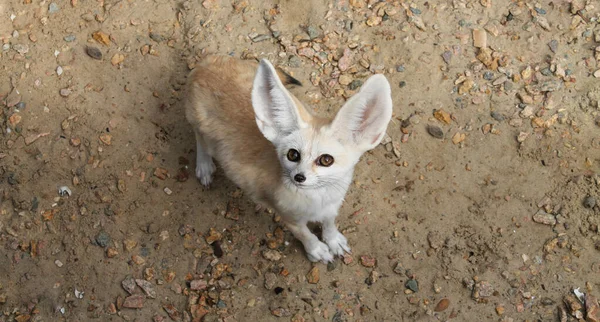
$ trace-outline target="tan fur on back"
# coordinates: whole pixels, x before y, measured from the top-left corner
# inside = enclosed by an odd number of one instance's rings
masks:
[[[186,117],[196,131],[202,134],[209,152],[231,180],[257,201],[272,203],[269,197],[273,194],[265,192],[278,189],[281,184],[281,168],[274,146],[262,134],[257,126],[251,101],[251,92],[253,80],[258,66],[257,62],[240,60],[226,56],[208,56],[191,72],[188,82],[188,101],[186,105]],[[302,118],[318,126],[328,122],[323,119],[312,116],[293,95]]]

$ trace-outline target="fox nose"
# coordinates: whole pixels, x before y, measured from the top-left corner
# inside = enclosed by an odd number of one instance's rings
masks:
[[[297,174],[294,176],[294,180],[297,182],[301,183],[305,181],[306,179],[306,177],[302,174]]]

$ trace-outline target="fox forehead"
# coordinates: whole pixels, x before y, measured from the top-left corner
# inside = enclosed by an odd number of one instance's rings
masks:
[[[331,132],[327,126],[322,126],[320,127],[313,127],[299,130],[292,134],[288,143],[290,145],[285,148],[294,148],[299,150],[306,157],[310,157],[315,158],[322,154],[338,154],[343,151],[343,147],[340,141],[336,137],[332,136]]]

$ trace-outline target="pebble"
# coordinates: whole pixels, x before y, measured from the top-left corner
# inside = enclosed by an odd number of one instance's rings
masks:
[[[102,53],[99,48],[92,46],[88,46],[87,45],[86,50],[87,55],[94,59],[98,60],[102,60]]]
[[[161,43],[165,39],[161,34],[153,32],[150,32],[149,35],[149,37],[153,40],[158,43]]]
[[[502,114],[496,111],[492,111],[491,113],[491,117],[495,119],[496,121],[500,122],[504,121],[506,117]]]
[[[318,266],[314,266],[308,273],[306,276],[308,283],[312,284],[316,284],[318,283],[320,279],[320,275]]]
[[[453,55],[451,51],[445,51],[442,53],[442,57],[444,61],[446,64],[450,64],[451,60]]]
[[[348,89],[352,90],[352,91],[356,90],[362,86],[363,85],[363,81],[361,80],[354,80],[348,85]]]
[[[533,215],[533,218],[534,222],[543,224],[547,225],[551,225],[553,226],[557,223],[556,217],[552,214],[547,213],[544,211],[540,209],[537,213]]]
[[[586,196],[583,201],[583,205],[585,208],[592,209],[596,204],[596,198],[595,198],[591,196]]]
[[[135,292],[136,284],[135,279],[131,277],[126,277],[121,283],[122,287],[130,294],[134,294]]]
[[[558,49],[558,41],[556,40],[551,40],[548,44],[548,45],[550,49],[553,53],[556,53]]]
[[[270,37],[272,36],[265,34],[260,34],[250,39],[252,40],[252,41],[256,43],[256,42],[260,42],[265,41],[272,38]]]
[[[63,38],[66,42],[72,42],[76,40],[76,36],[72,34],[68,35]]]
[[[494,77],[494,73],[490,71],[485,71],[483,75],[483,78],[486,80],[491,81]],[[498,84],[493,84],[494,86]],[[506,77],[505,75],[504,77]]]
[[[308,33],[310,39],[312,40],[318,37],[319,36],[319,32],[315,27],[311,26],[310,25],[307,29],[307,33]]]
[[[439,301],[434,310],[436,312],[441,312],[445,310],[449,307],[450,303],[450,301],[446,298],[444,298]]]
[[[590,294],[587,294],[585,299],[586,315],[586,321],[589,322],[600,322],[600,309],[598,299],[594,296]]]
[[[376,263],[376,259],[375,258],[368,255],[364,255],[360,257],[360,263],[365,267],[375,267]]]
[[[17,51],[19,54],[24,55],[29,52],[29,47],[28,45],[20,44],[15,44],[12,46],[13,50]]]
[[[60,89],[59,94],[63,97],[68,97],[72,92],[72,90],[68,88],[62,88],[64,89]]]
[[[107,247],[109,244],[111,240],[110,236],[105,231],[101,231],[96,237],[95,239],[97,244],[101,247]]]
[[[139,287],[143,290],[147,297],[152,298],[156,298],[156,291],[153,284],[145,280],[140,279],[136,279],[135,282]]]
[[[60,8],[59,7],[56,3],[52,2],[53,3],[50,3],[48,8],[48,12],[51,14],[58,12]]]
[[[201,279],[197,280],[192,280],[190,283],[190,289],[196,291],[200,291],[205,290],[208,286],[207,282],[205,280]]]
[[[400,65],[396,67],[396,71],[399,72],[403,72],[405,71],[405,67],[402,65]]]
[[[593,76],[596,78],[600,78],[600,69],[599,69],[597,70],[593,73]]]
[[[419,291],[418,282],[414,279],[410,279],[405,283],[405,287],[415,293],[416,293]]]
[[[433,137],[438,139],[442,139],[444,138],[444,134],[443,130],[439,127],[434,125],[428,125],[427,128],[427,132]]]
[[[486,48],[487,46],[487,33],[485,30],[479,29],[474,29],[473,32],[473,41],[474,47],[479,48]]]
[[[263,257],[268,260],[271,261],[277,261],[281,260],[282,256],[281,252],[280,252],[276,250],[269,249],[262,252]]]
[[[172,320],[176,321],[180,321],[181,319],[181,315],[179,311],[171,304],[167,304],[169,305],[164,305],[163,308],[167,313]]]
[[[265,278],[264,287],[269,290],[273,289],[275,286],[277,282],[277,277],[274,273],[270,272],[269,272],[265,274]]]
[[[477,283],[476,283],[473,288],[472,297],[473,299],[477,300],[489,297],[493,295],[494,290],[492,286],[489,282],[485,281],[481,281]]]
[[[142,295],[132,295],[130,296],[125,298],[122,306],[125,308],[132,308],[136,309],[143,308],[144,302],[144,296]]]

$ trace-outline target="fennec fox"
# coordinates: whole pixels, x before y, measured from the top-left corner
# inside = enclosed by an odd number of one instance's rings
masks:
[[[337,256],[350,251],[347,240],[337,229],[335,219],[353,177],[353,170],[362,154],[378,145],[385,133],[392,114],[391,86],[383,75],[374,75],[367,80],[358,93],[348,100],[333,119],[323,118],[314,115],[283,86],[300,83],[264,59],[259,62],[240,60],[226,56],[208,56],[190,73],[185,115],[195,131],[197,155],[196,175],[204,186],[210,185],[215,168],[214,158],[230,179],[255,201],[275,209],[294,236],[302,242],[308,257],[312,261],[330,262]],[[322,223],[322,242],[306,227],[309,222]]]

